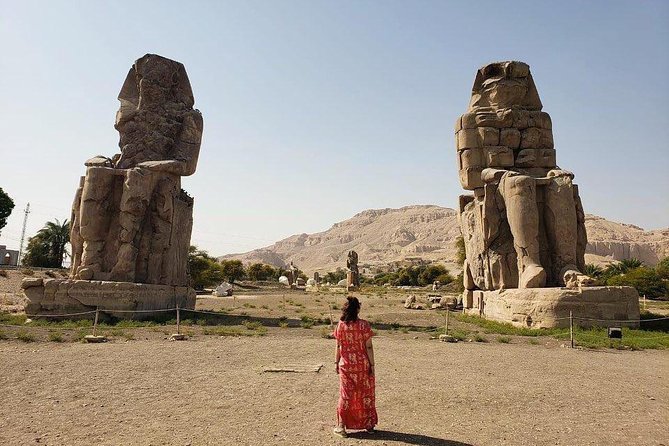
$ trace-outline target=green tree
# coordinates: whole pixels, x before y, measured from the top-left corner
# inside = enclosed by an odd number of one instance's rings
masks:
[[[272,279],[277,273],[275,268],[270,265],[265,264],[261,263],[255,263],[248,266],[246,270],[247,275],[250,280],[257,281],[264,281]]]
[[[322,280],[327,283],[328,282],[335,285],[340,281],[347,277],[347,273],[343,268],[338,267],[334,272],[328,272],[322,276]]]
[[[238,280],[242,279],[246,276],[246,272],[244,266],[240,260],[222,260],[221,263],[223,274],[228,280],[231,284]]]
[[[223,279],[216,281],[212,281],[212,274],[208,272],[214,265],[218,266],[217,261],[208,255],[207,251],[201,250],[192,244],[189,248],[188,263],[188,268],[191,285],[193,288],[201,290],[205,287],[216,285],[220,283]]]
[[[659,298],[667,295],[667,286],[654,269],[643,267],[640,267],[627,271],[625,274],[613,276],[606,281],[607,285],[618,286],[631,286],[637,289],[640,296],[644,295],[649,298]]]
[[[596,265],[592,264],[586,264],[583,273],[592,278],[598,278],[603,275],[604,270],[600,267]]]
[[[66,219],[61,223],[57,218],[54,222],[47,222],[43,228],[39,230],[37,234],[29,239],[26,254],[22,260],[22,264],[29,266],[53,268],[62,268],[62,264],[66,253],[65,246],[69,243],[70,227],[69,223]]]
[[[438,265],[428,265],[421,268],[417,280],[419,286],[425,286],[433,283],[437,280],[442,281],[438,279],[441,276],[446,279],[448,283],[454,279],[452,277],[448,278],[449,274],[448,270],[442,265]]]
[[[665,280],[669,280],[669,257],[665,257],[665,258],[661,260],[658,263],[655,267],[656,272],[660,278],[664,279]]]
[[[620,262],[621,266],[627,271],[638,268],[644,266],[643,262],[635,258],[631,258],[629,259],[625,259],[621,261]]]
[[[12,199],[4,192],[2,188],[0,188],[0,232],[4,228],[7,222],[7,219],[11,213],[15,205]]]

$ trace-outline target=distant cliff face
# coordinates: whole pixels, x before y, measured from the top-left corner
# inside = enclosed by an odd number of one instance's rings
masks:
[[[585,223],[588,236],[588,243],[586,251],[586,260],[588,260],[588,254],[601,257],[605,260],[621,260],[631,258],[636,258],[648,265],[654,265],[663,258],[669,256],[669,228],[651,231],[645,231],[635,225],[612,222],[600,217],[587,214]]]
[[[295,235],[277,242],[271,246],[240,254],[229,255],[221,257],[239,259],[246,263],[260,262],[283,267],[287,266],[291,261],[306,273],[330,271],[346,265],[346,255],[349,250],[355,250],[359,255],[361,269],[393,263],[420,259],[445,263],[454,270],[460,269],[455,263],[456,248],[455,243],[460,233],[455,210],[431,205],[417,205],[394,209],[365,210],[347,220],[335,224],[328,230],[320,233]],[[644,231],[636,226],[611,222],[600,217],[588,215],[586,221],[589,242],[586,257],[587,262],[597,263],[635,257],[651,265],[669,254],[669,229],[653,231]]]

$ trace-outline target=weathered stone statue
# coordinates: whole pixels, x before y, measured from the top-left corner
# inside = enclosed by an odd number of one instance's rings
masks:
[[[347,269],[349,270],[347,276],[347,285],[348,289],[356,289],[360,287],[360,281],[358,265],[358,254],[353,250],[348,252],[347,263]]]
[[[75,195],[71,221],[72,264],[70,281],[44,284],[46,298],[41,298],[34,284],[25,289],[34,310],[59,310],[49,296],[53,287],[58,286],[61,294],[73,298],[60,306],[71,308],[95,304],[90,295],[113,296],[112,290],[125,289],[124,298],[136,302],[135,308],[165,306],[181,303],[181,307],[194,305],[194,295],[188,287],[187,262],[192,225],[193,200],[181,188],[181,177],[193,174],[196,170],[203,128],[202,114],[193,108],[194,100],[189,80],[184,67],[181,63],[153,54],[148,54],[136,61],[128,73],[118,98],[120,102],[115,125],[120,135],[120,152],[111,158],[98,156],[86,161],[86,172]],[[148,284],[172,287],[168,289],[136,287],[131,284]],[[114,298],[96,305],[108,309]],[[153,298],[141,300],[152,293]],[[122,287],[112,283],[127,283]]]
[[[192,224],[192,199],[181,188],[181,176],[192,175],[196,169],[203,127],[202,114],[193,108],[194,100],[187,74],[182,64],[157,55],[148,54],[137,61],[130,70],[119,95],[120,107],[117,113],[115,127],[120,133],[120,153],[110,159],[100,155],[87,161],[86,175],[82,180],[73,205],[72,231],[73,271],[74,278],[88,280],[105,280],[173,285],[187,285],[186,263]]]
[[[488,64],[477,72],[468,111],[456,120],[455,128],[460,182],[463,188],[473,191],[473,195],[461,195],[458,215],[466,250],[464,269],[464,306],[480,305],[481,314],[486,291],[497,291],[496,296],[508,289],[542,289],[546,287],[562,287],[578,289],[592,284],[593,280],[583,274],[585,249],[587,242],[583,210],[573,173],[558,168],[553,141],[551,117],[545,113],[528,65],[522,62],[509,61]],[[531,314],[537,309],[521,306],[516,317],[525,318],[524,323],[533,324]],[[537,293],[521,293],[522,299],[538,300]],[[474,291],[481,302],[472,304]],[[621,297],[621,303],[631,301],[627,295]],[[489,295],[488,303],[501,301]],[[499,305],[509,311],[512,304]]]
[[[557,167],[550,116],[544,112],[528,65],[521,62],[503,62],[486,65],[477,74],[468,111],[456,121],[457,148],[461,184],[465,189],[474,190],[474,195],[461,197],[460,207],[461,227],[465,240],[467,255],[465,284],[468,289],[537,288],[548,286],[575,286],[588,284],[589,279],[579,272],[584,268],[584,255],[587,242],[583,212],[577,186],[572,183],[573,174]]]

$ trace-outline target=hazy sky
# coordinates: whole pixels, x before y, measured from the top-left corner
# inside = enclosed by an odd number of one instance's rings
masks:
[[[365,209],[430,203],[455,208],[461,190],[456,171],[453,123],[466,109],[477,68],[491,61],[513,59],[529,62],[545,109],[552,117],[559,166],[575,173],[586,212],[651,229],[669,226],[669,1],[618,1],[313,1],[50,1],[0,0],[0,186],[15,199],[16,207],[0,237],[0,243],[18,249],[24,204],[32,203],[27,235],[32,235],[48,220],[69,218],[71,202],[86,159],[98,154],[110,156],[118,151],[118,134],[113,127],[118,92],[133,61],[151,51],[185,64],[205,126],[198,171],[182,185],[195,199],[193,242],[215,254],[247,251],[296,233],[320,231]]]

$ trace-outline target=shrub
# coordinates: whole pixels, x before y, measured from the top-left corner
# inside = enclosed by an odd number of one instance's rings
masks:
[[[607,280],[607,285],[618,286],[631,286],[637,289],[640,296],[644,295],[649,298],[659,298],[667,295],[667,286],[653,268],[639,267],[628,271],[621,275],[617,275],[612,277]]]
[[[488,342],[488,339],[483,336],[479,334],[476,334],[473,338],[474,341],[477,342],[485,343]]]
[[[50,332],[48,337],[49,341],[54,342],[59,342],[57,343],[63,342],[63,338],[60,332]]]
[[[506,344],[510,343],[511,339],[510,337],[505,336],[501,336],[497,338],[497,340],[499,343],[503,343]]]
[[[244,321],[243,324],[248,330],[260,330],[264,328],[261,322],[255,321]]]
[[[34,336],[26,331],[21,330],[16,333],[16,338],[21,341],[27,343],[34,342],[35,340]]]

